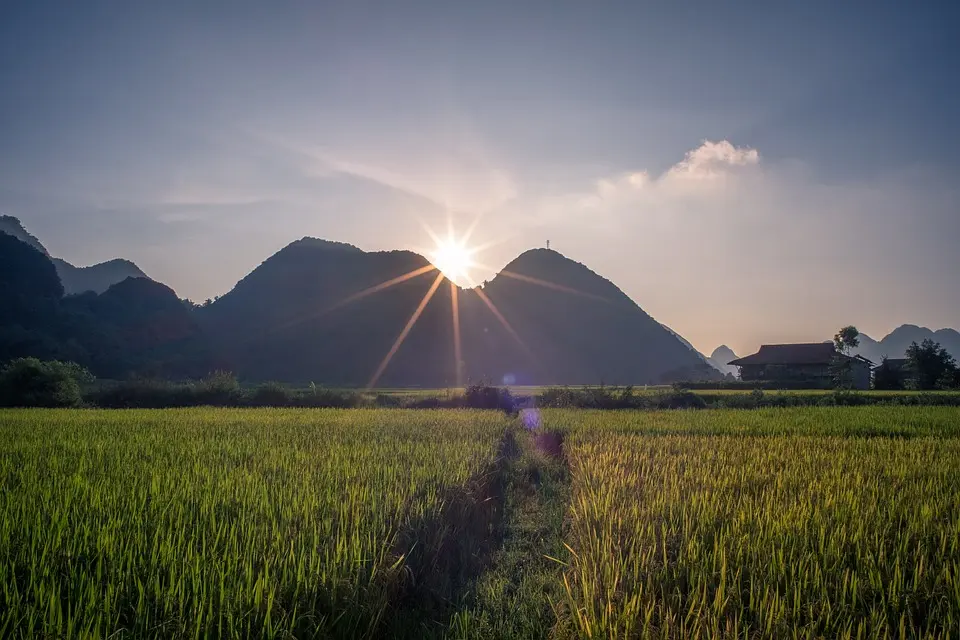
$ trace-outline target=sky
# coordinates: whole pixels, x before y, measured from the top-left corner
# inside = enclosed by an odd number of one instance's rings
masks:
[[[478,281],[490,278],[521,251],[546,244],[616,283],[645,310],[708,354],[722,342],[744,355],[762,343],[830,339],[838,327],[851,323],[878,339],[901,323],[960,328],[960,122],[960,7],[951,2],[521,2],[490,0],[483,2],[35,2],[5,2],[0,17],[0,213],[17,216],[53,253],[81,266],[121,256],[194,301],[220,295],[278,249],[305,235],[347,242],[366,250],[433,248],[423,225],[444,233],[449,219],[460,234],[478,220],[469,242],[484,246],[472,275]]]

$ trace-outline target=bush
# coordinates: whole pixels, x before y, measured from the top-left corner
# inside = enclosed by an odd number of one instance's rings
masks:
[[[297,406],[315,408],[355,408],[370,405],[368,399],[360,392],[345,390],[333,390],[311,384],[310,390],[298,395],[294,401]]]
[[[12,361],[0,370],[0,406],[13,407],[76,407],[82,405],[81,383],[92,382],[94,378],[87,370],[72,362],[44,361],[34,358],[20,358]]]
[[[273,382],[267,382],[258,386],[246,394],[244,404],[257,407],[287,407],[294,403],[296,395],[280,384]]]
[[[193,385],[193,391],[195,403],[200,405],[235,406],[240,404],[241,396],[240,387],[236,377],[233,373],[224,371],[215,371]]]
[[[186,384],[181,384],[160,380],[140,378],[104,386],[89,395],[87,400],[93,405],[103,408],[162,408],[191,406],[195,404],[192,385]]]
[[[515,413],[517,410],[516,401],[508,389],[491,386],[481,383],[476,383],[467,387],[464,394],[464,403],[466,407],[482,409],[497,409],[502,410],[508,413]]]

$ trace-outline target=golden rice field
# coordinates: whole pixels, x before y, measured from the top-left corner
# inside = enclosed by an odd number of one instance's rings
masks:
[[[813,638],[954,637],[960,633],[960,425],[960,411],[939,409],[807,409],[796,410],[557,415],[551,419],[571,426],[566,448],[574,484],[567,541],[570,557],[564,585],[573,626],[581,636],[607,638],[652,637],[809,637]]]
[[[481,411],[214,409],[119,411],[0,410],[0,637],[242,637],[843,638],[957,637],[960,632],[960,408],[887,406],[645,412],[546,410],[534,420]],[[561,434],[563,474],[551,471],[550,505],[537,500],[547,467],[539,435],[527,433],[534,423],[538,432]],[[525,625],[510,619],[523,609]]]
[[[490,468],[508,421],[501,414],[473,412],[246,410],[201,409],[150,411],[16,411],[0,413],[0,636],[106,637],[121,629],[128,637],[254,637],[362,635],[375,629],[395,589],[410,571],[405,558],[416,543],[440,545],[458,529],[435,530],[449,507],[449,493]],[[429,559],[432,549],[416,550]]]

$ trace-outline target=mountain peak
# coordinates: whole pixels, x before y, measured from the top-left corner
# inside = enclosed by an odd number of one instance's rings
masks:
[[[38,239],[27,231],[20,220],[16,217],[7,215],[0,215],[0,232],[6,233],[29,245],[49,257],[49,253]]]
[[[712,353],[708,360],[711,365],[723,373],[736,376],[739,370],[734,366],[727,364],[738,357],[727,345],[719,345]]]
[[[713,351],[710,357],[713,359],[720,359],[725,358],[729,356],[731,360],[737,358],[737,357],[734,351],[726,345],[720,345]]]
[[[955,356],[960,355],[960,333],[953,329],[945,328],[934,331],[928,328],[911,324],[905,324],[896,328],[881,340],[876,341],[861,333],[860,346],[853,351],[857,354],[861,355],[875,362],[879,362],[884,355],[893,358],[902,358],[912,342],[920,343],[925,339],[931,339],[939,343],[950,353]]]
[[[328,250],[334,250],[356,252],[362,252],[362,250],[353,245],[346,243],[322,239],[309,236],[304,237],[289,244],[284,248],[302,248]]]
[[[533,248],[525,251],[520,254],[504,267],[504,269],[512,270],[521,267],[531,265],[541,265],[571,263],[583,266],[560,253],[552,249],[540,248]]]

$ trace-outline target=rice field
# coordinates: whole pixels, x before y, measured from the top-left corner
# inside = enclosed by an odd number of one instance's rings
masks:
[[[0,411],[0,637],[127,637],[774,638],[956,637],[960,628],[960,408],[870,406],[652,412],[555,410],[514,418],[495,411],[243,409]]]
[[[868,408],[737,411],[551,415],[550,420],[569,429],[566,451],[573,478],[565,585],[570,622],[577,635],[601,638],[662,637],[868,638],[879,637],[955,637],[960,631],[960,423],[958,410]]]
[[[375,631],[392,597],[419,569],[409,563],[412,550],[426,563],[449,536],[463,535],[456,522],[447,523],[455,492],[491,468],[507,423],[502,414],[470,412],[224,410],[202,409],[151,411],[17,411],[0,413],[0,636],[107,637],[119,631],[128,637],[309,637],[369,635]]]

